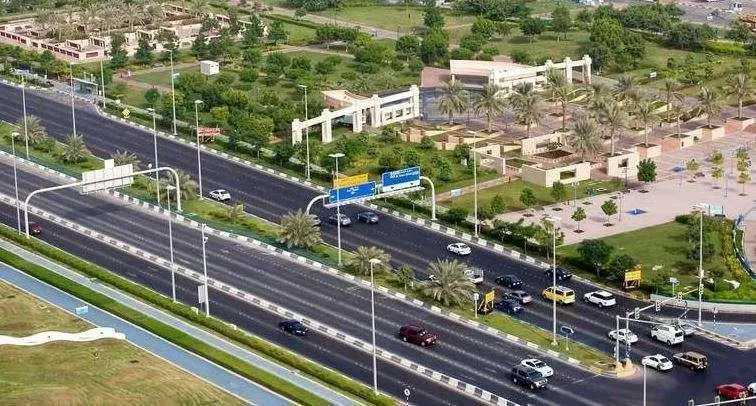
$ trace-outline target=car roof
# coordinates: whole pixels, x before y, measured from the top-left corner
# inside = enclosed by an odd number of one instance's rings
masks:
[[[519,295],[528,295],[528,293],[526,291],[522,290],[515,290],[511,292],[511,293]]]
[[[613,296],[612,293],[609,292],[604,290],[599,290],[592,293],[598,296],[605,296],[605,297],[609,296]]]
[[[213,191],[216,192],[221,192],[219,193],[228,192],[224,189],[217,189]]]

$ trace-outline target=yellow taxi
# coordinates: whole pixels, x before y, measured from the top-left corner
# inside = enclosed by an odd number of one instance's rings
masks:
[[[542,291],[542,295],[546,300],[551,301],[555,300],[557,303],[564,304],[570,304],[575,302],[575,293],[572,289],[562,286],[557,285],[556,287],[549,286]]]

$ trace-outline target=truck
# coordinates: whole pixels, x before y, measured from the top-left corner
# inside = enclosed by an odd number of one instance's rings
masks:
[[[692,370],[705,370],[707,367],[707,359],[705,355],[691,351],[673,354],[672,358],[674,362],[681,366],[690,368]]]

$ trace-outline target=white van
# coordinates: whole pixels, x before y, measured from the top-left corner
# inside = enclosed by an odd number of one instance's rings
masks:
[[[651,337],[659,341],[666,343],[670,345],[682,343],[684,339],[684,334],[683,330],[678,327],[666,324],[663,324],[654,326],[651,330]]]

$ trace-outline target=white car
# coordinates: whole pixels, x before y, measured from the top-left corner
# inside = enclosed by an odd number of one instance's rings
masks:
[[[608,334],[609,338],[613,340],[618,341],[624,343],[629,343],[631,344],[637,342],[639,339],[637,335],[628,329],[620,329],[618,330],[611,330]]]
[[[484,280],[484,270],[477,268],[473,268],[465,270],[465,274],[474,284],[478,284],[483,282]]]
[[[552,376],[554,373],[553,369],[544,362],[538,359],[523,359],[520,364],[524,366],[530,367],[538,371],[545,378]]]
[[[588,303],[594,304],[600,308],[607,307],[616,306],[616,300],[612,294],[608,292],[603,290],[586,293],[583,297],[584,301]]]
[[[210,197],[215,200],[223,202],[231,200],[231,196],[229,192],[224,189],[215,189],[217,190],[212,190],[209,194]]]
[[[751,395],[756,395],[756,382],[755,382],[748,384],[748,387],[747,387]]]
[[[641,364],[654,369],[661,371],[667,371],[673,369],[673,363],[667,358],[661,354],[656,354],[654,355],[646,356],[641,359]]]
[[[471,249],[467,244],[463,243],[452,243],[447,246],[447,251],[458,255],[462,255],[462,256],[471,254]]]

